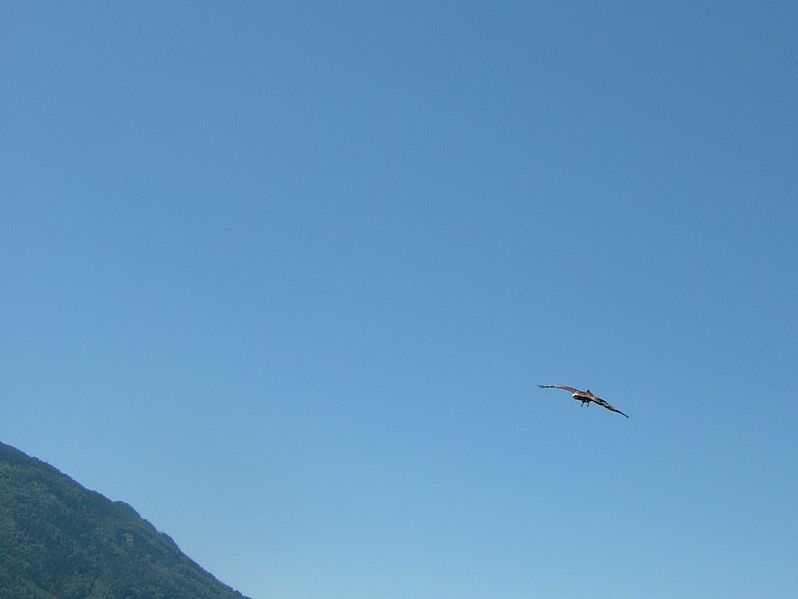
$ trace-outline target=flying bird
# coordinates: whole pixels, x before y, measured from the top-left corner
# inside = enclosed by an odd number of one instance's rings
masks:
[[[592,393],[589,389],[584,391],[571,387],[563,385],[537,385],[541,388],[553,388],[565,390],[572,394],[573,399],[581,401],[582,406],[589,405],[591,401],[609,410],[620,414],[628,418],[628,415],[617,409],[601,398]]]

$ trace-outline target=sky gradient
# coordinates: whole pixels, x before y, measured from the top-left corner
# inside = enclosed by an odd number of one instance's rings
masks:
[[[798,419],[790,386],[798,363],[797,299],[798,8],[789,2],[425,3],[6,2],[0,11],[0,194],[0,362],[0,439],[59,468],[89,488],[129,503],[215,576],[254,599],[486,598],[785,598],[797,596]],[[631,416],[581,406],[562,391],[537,389],[538,382],[589,388]]]

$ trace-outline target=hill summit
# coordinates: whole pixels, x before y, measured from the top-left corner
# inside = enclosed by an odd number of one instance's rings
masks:
[[[171,538],[159,532],[127,504],[110,500],[98,493],[88,490],[55,468],[8,445],[0,443],[0,597],[19,599],[247,599],[242,595],[223,584],[181,552]]]

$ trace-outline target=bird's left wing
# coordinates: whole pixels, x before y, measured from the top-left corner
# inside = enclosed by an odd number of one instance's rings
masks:
[[[595,397],[591,398],[594,402],[609,410],[620,414],[628,418],[629,416],[616,408],[604,400],[600,398],[593,396]]]

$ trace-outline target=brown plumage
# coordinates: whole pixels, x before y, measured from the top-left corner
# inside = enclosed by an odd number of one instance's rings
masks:
[[[541,388],[555,388],[564,390],[569,392],[575,400],[580,400],[583,406],[591,402],[595,403],[609,410],[620,414],[628,418],[628,415],[617,409],[601,398],[592,393],[589,389],[584,391],[571,387],[563,385],[537,385]]]

